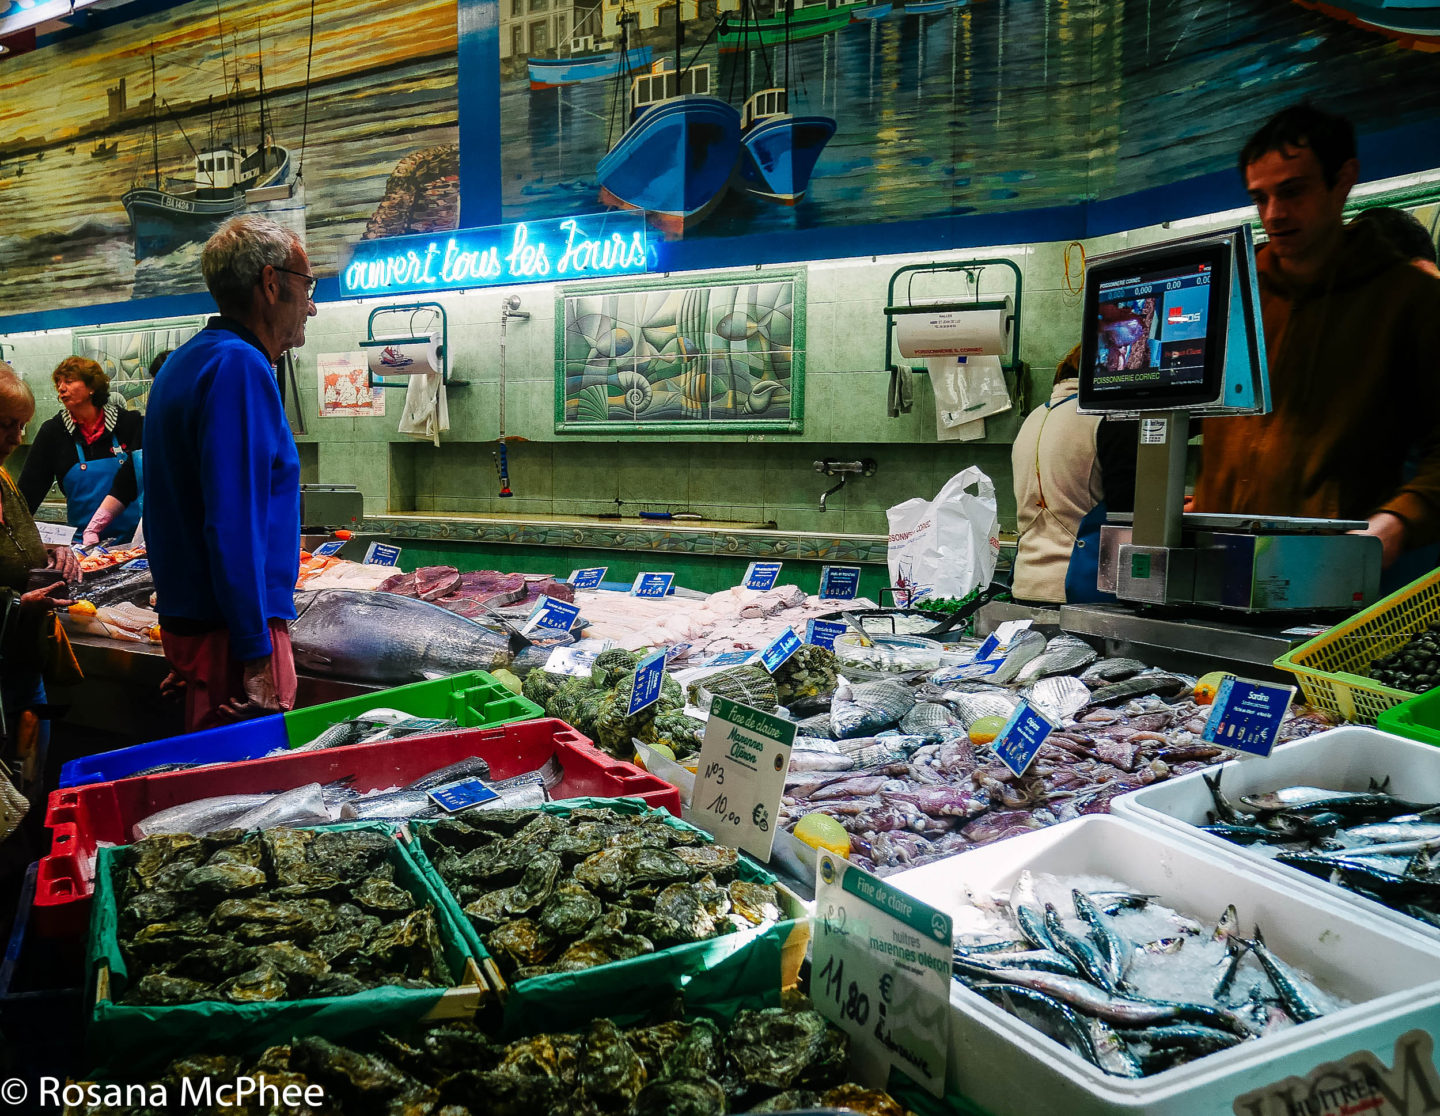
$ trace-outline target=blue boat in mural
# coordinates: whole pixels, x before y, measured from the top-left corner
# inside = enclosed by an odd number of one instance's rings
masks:
[[[630,80],[630,124],[599,163],[597,174],[601,201],[610,206],[645,210],[659,229],[679,234],[707,216],[722,199],[734,171],[740,148],[740,115],[730,103],[710,95],[710,65],[694,65],[678,73],[662,59],[648,72]]]
[[[1300,5],[1363,28],[1379,32],[1397,41],[1401,46],[1425,52],[1440,52],[1440,3],[1429,0],[1313,0],[1296,0]]]
[[[804,197],[814,168],[825,146],[837,130],[836,120],[817,115],[793,116],[788,112],[788,93],[783,87],[760,90],[747,100],[741,115],[741,155],[736,171],[738,180],[750,194],[785,205],[794,205]]]
[[[893,4],[888,2],[882,3],[872,3],[864,7],[851,10],[850,16],[851,22],[857,22],[882,19],[891,14],[893,10]]]
[[[590,41],[591,52],[583,47],[565,57],[528,59],[529,82],[532,90],[551,88],[611,77],[623,70],[633,70],[646,67],[651,63],[652,48],[648,46],[632,48],[622,53],[618,50],[598,53],[593,52],[593,37]]]

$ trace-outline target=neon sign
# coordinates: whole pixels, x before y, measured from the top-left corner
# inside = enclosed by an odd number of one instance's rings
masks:
[[[340,274],[341,297],[346,298],[537,282],[572,280],[648,272],[653,266],[655,250],[647,241],[645,219],[640,213],[617,212],[475,229],[360,241]]]

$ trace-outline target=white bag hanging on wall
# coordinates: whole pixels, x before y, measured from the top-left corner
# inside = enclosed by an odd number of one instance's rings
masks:
[[[993,482],[977,467],[971,466],[950,479],[933,500],[915,498],[887,510],[889,529],[888,560],[891,584],[912,590],[912,601],[924,598],[962,598],[973,590],[991,583],[999,554],[997,506]]]

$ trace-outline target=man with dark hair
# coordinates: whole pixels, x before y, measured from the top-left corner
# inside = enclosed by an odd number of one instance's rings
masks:
[[[229,219],[204,245],[202,275],[221,313],[168,358],[151,390],[146,417],[146,467],[143,472],[146,539],[166,656],[186,688],[186,731],[211,727],[227,719],[293,708],[296,682],[287,624],[294,617],[293,592],[298,573],[300,500],[298,455],[282,406],[274,366],[285,350],[303,345],[315,280],[299,235],[268,219],[249,215]]]
[[[1243,148],[1239,168],[1269,240],[1256,255],[1274,410],[1266,416],[1205,420],[1203,458],[1194,501],[1196,511],[1366,520],[1366,533],[1380,537],[1386,568],[1403,552],[1440,540],[1440,379],[1436,366],[1440,345],[1440,283],[1420,273],[1369,224],[1343,225],[1344,202],[1359,176],[1353,127],[1342,118],[1307,105],[1288,108],[1266,123]],[[1408,447],[1420,446],[1417,467],[1406,477]]]

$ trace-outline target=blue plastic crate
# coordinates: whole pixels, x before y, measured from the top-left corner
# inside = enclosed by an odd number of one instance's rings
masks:
[[[274,714],[225,726],[162,739],[108,752],[79,758],[62,765],[59,788],[67,788],[129,777],[141,771],[168,764],[230,762],[260,758],[290,745],[283,714]]]

